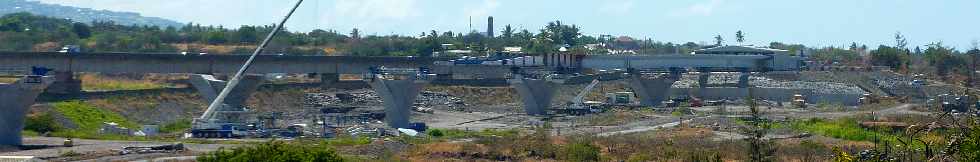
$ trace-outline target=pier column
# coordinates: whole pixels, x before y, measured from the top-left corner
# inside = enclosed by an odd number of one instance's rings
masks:
[[[431,77],[422,77],[422,78],[411,76],[400,79],[390,78],[386,78],[381,75],[373,74],[373,77],[364,78],[374,90],[382,99],[385,110],[385,121],[390,127],[397,128],[408,128],[410,123],[411,109],[416,99],[423,88],[431,82]]]
[[[340,81],[340,75],[336,73],[321,73],[323,74],[318,74],[320,75],[321,83],[321,87],[332,87],[333,85],[334,84]]]
[[[515,74],[513,79],[508,79],[509,84],[515,89],[516,89],[522,100],[524,108],[527,114],[535,116],[540,115],[546,115],[547,111],[550,107],[556,91],[559,86],[563,84],[563,80],[557,79],[537,79],[525,78],[523,75]]]
[[[662,78],[645,78],[638,74],[632,74],[630,82],[630,85],[634,92],[640,100],[640,104],[644,106],[659,106],[662,102],[668,98],[670,93],[672,84],[677,81],[675,77],[669,76]]]
[[[69,95],[75,95],[80,94],[82,90],[81,81],[75,78],[73,72],[69,71],[55,71],[54,82],[48,86],[45,92],[54,94]]]
[[[698,80],[699,88],[705,88],[709,87],[709,80],[711,75],[711,71],[708,69],[699,69],[699,73]]]
[[[262,75],[245,75],[228,95],[225,99],[223,105],[214,111],[215,118],[217,121],[230,122],[240,122],[244,120],[234,113],[238,113],[246,111],[246,105],[247,101],[251,96],[259,87],[263,83],[264,79]],[[191,75],[189,81],[199,93],[204,101],[208,104],[214,101],[227,84],[227,81],[217,79],[212,75]]]
[[[751,74],[749,71],[745,70],[740,73],[739,78],[737,85],[737,87],[742,88],[747,88],[750,86],[749,83],[749,78]]]
[[[0,114],[0,145],[6,145],[17,146],[22,145],[22,138],[21,133],[24,127],[25,118],[30,106],[34,104],[36,97],[55,81],[53,77],[31,75],[23,78],[12,84],[0,84],[0,111],[3,111]]]

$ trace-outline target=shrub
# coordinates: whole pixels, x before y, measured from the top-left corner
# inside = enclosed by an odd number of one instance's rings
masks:
[[[566,160],[571,161],[583,162],[584,161],[598,161],[600,152],[599,148],[590,143],[586,141],[576,141],[564,147],[562,150],[564,153]]]
[[[25,130],[36,132],[42,134],[49,132],[57,131],[61,129],[60,125],[57,124],[53,116],[49,113],[44,113],[40,115],[30,116],[26,118],[24,131]]]
[[[343,136],[337,138],[331,139],[326,141],[326,145],[333,146],[353,146],[370,144],[373,141],[369,138],[365,137],[359,137]]]
[[[437,129],[431,129],[426,133],[430,136],[435,137],[441,137],[445,134],[441,131],[443,130]]]
[[[197,161],[204,162],[239,162],[262,161],[293,162],[333,162],[344,161],[332,148],[293,144],[288,144],[284,142],[274,141],[253,146],[240,147],[229,150],[222,148],[217,151],[205,154],[205,155],[198,157]]]
[[[163,133],[170,133],[181,132],[190,128],[191,128],[192,121],[189,119],[181,119],[176,121],[162,125],[160,128],[160,132]]]

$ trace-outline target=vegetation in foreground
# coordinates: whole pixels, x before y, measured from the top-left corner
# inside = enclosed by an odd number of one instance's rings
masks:
[[[266,143],[230,149],[221,148],[217,151],[200,156],[197,160],[201,162],[247,162],[259,160],[264,161],[295,162],[339,162],[345,160],[331,148],[324,145],[310,145],[277,141],[273,141]]]
[[[29,132],[44,134],[51,136],[79,138],[104,139],[128,139],[128,137],[120,135],[110,135],[100,134],[99,131],[104,123],[109,122],[116,123],[123,127],[134,129],[138,129],[137,124],[112,111],[101,109],[81,101],[65,101],[63,102],[53,103],[54,112],[45,112],[29,116],[26,120],[25,129]],[[63,123],[58,123],[53,113],[57,113],[71,122],[68,127]]]

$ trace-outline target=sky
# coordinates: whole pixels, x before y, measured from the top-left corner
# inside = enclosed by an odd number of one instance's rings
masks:
[[[535,32],[551,21],[559,20],[566,24],[575,24],[582,28],[584,34],[595,36],[600,34],[625,35],[637,38],[668,42],[712,43],[714,35],[722,35],[728,44],[735,44],[734,32],[741,30],[746,34],[746,44],[766,45],[770,42],[800,43],[810,46],[845,46],[854,41],[872,47],[895,44],[894,35],[900,31],[909,41],[910,46],[920,46],[939,41],[958,49],[973,48],[980,35],[980,1],[976,0],[306,0],[286,26],[290,31],[308,31],[314,29],[331,29],[345,34],[357,27],[362,33],[382,35],[395,34],[416,36],[429,30],[463,32],[472,30],[486,31],[487,16],[494,16],[497,34],[507,23],[518,29],[527,29]],[[295,0],[37,0],[46,3],[108,10],[136,12],[146,16],[160,17],[178,21],[232,27],[243,25],[272,24],[277,22],[295,2]]]

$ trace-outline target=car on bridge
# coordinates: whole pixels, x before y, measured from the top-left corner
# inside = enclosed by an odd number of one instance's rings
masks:
[[[72,54],[76,54],[81,53],[81,49],[79,46],[75,45],[67,45],[63,47],[57,52],[61,53]]]

